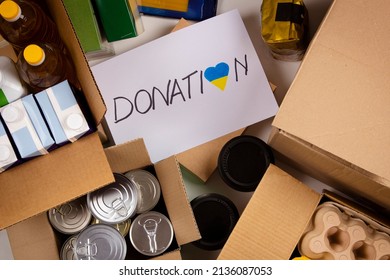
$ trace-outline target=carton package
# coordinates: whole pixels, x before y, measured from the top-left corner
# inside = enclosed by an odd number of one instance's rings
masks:
[[[212,17],[216,15],[218,2],[217,0],[207,0],[209,1],[201,0],[164,0],[160,1],[150,0],[136,0],[139,7],[139,11],[144,14],[158,16],[176,18],[184,18],[190,20],[195,20],[200,21]]]
[[[110,147],[104,150],[113,172],[120,173],[124,173],[131,170],[153,168],[160,183],[163,200],[170,220],[174,229],[174,242],[172,243],[175,248],[155,258],[158,259],[181,259],[180,250],[181,245],[200,239],[200,235],[189,203],[186,194],[177,159],[173,156],[152,165],[144,143],[141,138],[121,145]],[[64,237],[54,230],[49,221],[47,213],[42,213],[8,228],[7,229],[8,236],[13,254],[15,259],[59,259],[59,251]],[[129,253],[131,245],[128,245],[128,250],[127,259],[148,258],[137,253],[133,250]],[[126,236],[126,241],[129,241],[129,236]]]
[[[100,27],[91,1],[89,0],[63,0],[64,3],[76,33],[84,52],[89,60],[107,57],[115,54],[114,48],[108,43],[106,39],[102,36]]]
[[[104,185],[111,183],[114,179],[100,140],[98,132],[94,132],[74,142],[61,147],[42,157],[36,158],[0,173],[0,230],[43,212],[62,203],[87,193]],[[83,53],[63,4],[60,0],[53,1],[40,1],[49,12],[56,23],[62,38],[67,47],[75,65],[77,75],[82,87],[83,95],[92,113],[94,125],[99,125],[106,111],[105,105],[102,100],[89,68],[88,63]],[[1,49],[13,59],[16,58],[7,45]]]
[[[299,257],[298,244],[306,232],[314,213],[319,206],[328,203],[337,203],[351,215],[351,220],[360,219],[370,225],[370,232],[386,234],[387,241],[385,245],[387,255],[380,255],[382,259],[388,259],[390,250],[389,242],[390,226],[390,221],[386,220],[370,210],[342,197],[329,192],[321,194],[316,192],[275,165],[270,165],[259,185],[241,216],[218,258],[222,260],[233,259],[246,259],[287,260]],[[333,253],[337,254],[339,240],[333,237],[329,230],[326,237],[330,244],[335,244]],[[364,253],[370,252],[370,250],[359,250],[357,245],[356,249],[349,252],[356,259],[364,257]],[[360,235],[356,235],[352,238],[358,239]],[[328,222],[333,220],[328,218]]]
[[[297,74],[282,103],[280,109],[273,122],[273,131],[268,142],[282,157],[297,168],[352,197],[380,207],[386,210],[390,210],[390,153],[388,148],[390,136],[389,124],[390,112],[389,107],[390,97],[387,93],[389,89],[389,68],[387,64],[390,58],[387,48],[388,39],[386,26],[390,24],[388,13],[390,6],[388,2],[376,0],[365,3],[348,0],[334,0],[322,24],[314,37]],[[374,18],[376,25],[362,23],[361,18]]]

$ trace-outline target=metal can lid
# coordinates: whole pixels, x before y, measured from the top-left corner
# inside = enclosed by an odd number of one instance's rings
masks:
[[[124,260],[126,256],[127,251],[127,247],[126,242],[124,238],[116,229],[111,226],[103,224],[97,224],[89,226],[85,229],[77,236],[75,253],[76,252],[77,259],[82,260]]]
[[[146,212],[154,208],[158,202],[160,198],[161,193],[161,189],[160,184],[157,178],[151,173],[145,170],[141,169],[135,169],[124,174],[129,179],[135,184],[138,189],[138,200],[136,213],[140,214]]]
[[[194,245],[205,250],[216,250],[221,249],[226,242],[231,232],[239,219],[239,214],[237,208],[231,200],[221,194],[213,193],[205,193],[195,198],[191,201],[191,205],[202,239],[193,242]]]
[[[72,235],[65,241],[61,248],[60,255],[60,259],[63,260],[77,260],[76,251],[75,253],[76,247],[76,245],[77,235]]]
[[[114,173],[115,182],[108,185],[97,190],[87,194],[87,203],[92,213],[92,215],[102,222],[110,224],[116,224],[125,221],[134,215],[136,210],[138,199],[138,192],[137,188],[133,182],[123,175],[118,173]]]
[[[130,228],[129,237],[132,244],[136,250],[142,254],[149,256],[155,256],[161,254],[167,250],[171,244],[173,239],[174,232],[173,227],[170,221],[166,216],[161,213],[154,211],[151,211],[141,214],[134,219]]]
[[[130,227],[131,223],[131,219],[129,219],[127,220],[117,224],[110,224],[110,226],[111,226],[118,230],[124,238],[128,234]],[[105,223],[99,220],[94,217],[93,218],[91,224],[103,224]]]
[[[242,135],[233,138],[226,143],[221,150],[218,159],[218,170],[221,177],[227,185],[239,191],[247,192],[254,191],[258,185],[269,165],[274,162],[274,158],[271,148],[262,140],[256,137],[248,135]]]
[[[89,225],[92,215],[86,203],[85,197],[81,197],[79,198],[51,209],[48,212],[49,221],[54,228],[60,232],[66,234],[74,234],[79,232]]]

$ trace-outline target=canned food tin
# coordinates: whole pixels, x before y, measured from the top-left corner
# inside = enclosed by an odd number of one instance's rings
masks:
[[[137,251],[145,255],[150,256],[155,256],[161,254],[167,250],[171,244],[173,239],[174,232],[173,227],[169,219],[164,215],[158,212],[151,211],[142,214],[136,217],[132,223],[130,228],[129,237],[132,244]]]
[[[72,235],[65,241],[61,248],[60,255],[60,259],[63,260],[77,260],[76,251],[75,253],[76,247],[76,245],[77,235]]]
[[[126,173],[125,172],[125,176],[129,179],[135,184],[138,189],[138,201],[136,213],[140,214],[146,212],[154,208],[158,202],[160,198],[161,190],[160,184],[157,178],[151,173],[145,170],[137,169],[138,170],[133,170]]]
[[[87,203],[94,217],[103,222],[109,224],[118,224],[130,218],[135,214],[138,200],[138,192],[137,188],[133,182],[123,175],[118,173],[114,173],[115,182],[88,194],[87,195]]]
[[[54,228],[60,232],[66,234],[74,234],[79,232],[89,225],[92,215],[86,203],[85,197],[81,197],[79,198],[51,209],[48,212],[49,221]]]
[[[109,226],[111,226],[118,230],[121,234],[121,235],[125,237],[128,233],[130,228],[131,222],[131,220],[129,219],[125,221],[117,224],[113,224]],[[93,218],[91,224],[105,224],[99,220],[95,218]]]
[[[76,247],[75,251],[77,259],[82,260],[124,260],[126,256],[127,250],[127,246],[124,237],[115,229],[111,226],[103,224],[96,224],[89,226],[78,235],[76,241]]]

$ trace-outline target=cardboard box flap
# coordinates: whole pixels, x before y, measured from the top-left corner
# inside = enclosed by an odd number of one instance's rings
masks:
[[[46,213],[43,213],[8,228],[7,230],[9,241],[11,246],[14,259],[19,260],[59,260],[58,247],[56,240],[55,233],[50,224]]]
[[[341,195],[325,190],[324,191],[324,196],[330,199],[336,203],[346,206],[349,209],[344,209],[345,212],[352,216],[365,220],[369,219],[371,222],[371,227],[377,230],[380,230],[389,234],[390,234],[390,219],[389,212],[382,212],[377,209],[376,205],[364,204],[365,205],[359,204],[352,200]]]
[[[177,155],[177,158],[180,163],[181,164],[195,175],[205,183],[211,175],[215,170],[217,165],[218,156],[223,146],[231,139],[236,136],[240,135],[244,132],[245,128],[238,130],[193,148],[186,151]]]
[[[321,195],[315,192],[308,187],[274,165],[270,165],[264,176],[240,218],[218,258],[219,259],[289,259],[321,198]]]
[[[88,63],[81,46],[78,40],[70,19],[66,11],[66,9],[62,1],[56,1],[45,1],[54,21],[56,22],[58,30],[71,56],[76,69],[75,69],[86,99],[93,114],[95,123],[99,124],[102,120],[106,111],[106,107],[102,98],[101,97],[100,92],[96,84]]]
[[[389,5],[387,1],[377,0],[373,1],[335,0],[307,52],[299,70],[274,120],[273,125],[339,157],[344,160],[384,179],[390,187],[390,150],[388,149],[390,136],[390,95],[386,94],[390,87],[390,70],[388,66],[390,60],[388,28],[390,24]],[[363,18],[375,20],[375,25],[364,22]]]
[[[274,149],[275,154],[281,159],[298,168],[305,173],[310,174],[325,183],[337,189],[350,196],[352,196],[363,204],[372,204],[373,202],[384,207],[390,205],[390,188],[383,185],[383,178],[364,172],[359,168],[328,153],[311,144],[300,139],[284,131],[274,128],[270,136],[269,143]]]
[[[93,133],[71,144],[66,145],[53,151],[47,155],[36,158],[4,172],[0,175],[0,229],[3,229],[18,222],[43,212],[51,208],[82,195],[101,186],[105,185],[113,181],[113,176],[104,153],[97,133]]]
[[[162,184],[172,187],[162,189],[162,193],[167,207],[168,213],[176,233],[176,239],[179,245],[186,244],[201,238],[191,207],[189,203],[181,173],[180,173],[175,170],[180,170],[178,161],[175,156],[172,156],[155,164],[156,171]],[[165,175],[169,173],[169,176]]]
[[[120,145],[109,147],[105,149],[105,153],[110,164],[112,171],[119,173],[124,173],[130,170],[141,168],[151,165],[151,161],[146,148],[144,141],[141,139],[137,139]]]

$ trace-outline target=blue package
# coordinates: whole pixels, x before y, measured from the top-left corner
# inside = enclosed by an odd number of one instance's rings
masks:
[[[48,152],[42,143],[31,119],[21,99],[19,99],[1,108],[1,115],[4,122],[16,146],[21,158],[25,159],[47,154]]]
[[[140,13],[159,16],[175,18],[183,18],[189,20],[201,21],[212,17],[216,15],[218,0],[188,0],[188,8],[186,12],[177,11],[144,6],[140,5],[138,7]]]
[[[52,106],[49,98],[46,92],[47,91],[43,91],[36,94],[35,93],[35,97],[41,109],[49,126],[50,130],[52,133],[56,144],[60,145],[68,142],[68,140],[57,117],[53,107]]]
[[[67,80],[66,80],[34,95],[46,119],[55,141],[58,145],[76,141],[79,138],[88,132],[90,128],[82,111]]]
[[[28,95],[26,96],[21,99],[26,110],[35,129],[40,139],[43,146],[46,150],[49,150],[55,143],[52,137],[44,119],[34,98],[33,95]]]

